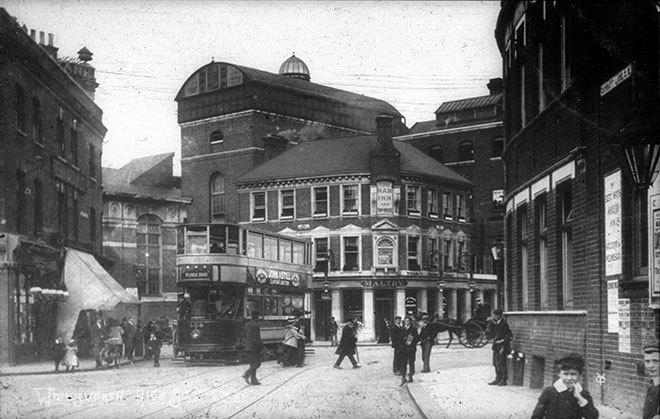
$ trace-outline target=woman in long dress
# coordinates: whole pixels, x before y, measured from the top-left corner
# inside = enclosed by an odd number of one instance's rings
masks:
[[[71,371],[73,372],[75,368],[79,366],[79,361],[77,355],[78,348],[74,340],[71,340],[67,346],[66,344],[66,351],[61,363],[62,365],[66,367],[66,371]]]

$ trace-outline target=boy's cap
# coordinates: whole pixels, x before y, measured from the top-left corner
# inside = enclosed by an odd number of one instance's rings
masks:
[[[503,310],[500,308],[495,308],[497,309],[493,310],[493,314],[496,315],[501,315],[503,314]]]
[[[400,316],[397,316],[393,319],[397,320],[395,319],[402,319],[402,317]]]
[[[556,363],[561,367],[559,368],[564,370],[568,369],[572,369],[576,370],[581,373],[584,367],[584,360],[580,354],[576,353],[569,353],[568,355],[556,361]]]
[[[660,352],[659,343],[658,341],[654,341],[654,342],[644,345],[643,349],[643,353],[646,354],[656,353]]]
[[[421,320],[428,320],[430,319],[428,315],[424,314],[426,315],[422,315]]]

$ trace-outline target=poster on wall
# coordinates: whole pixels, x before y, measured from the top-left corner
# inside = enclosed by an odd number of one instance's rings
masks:
[[[655,334],[656,326],[655,318],[653,309],[647,304],[642,304],[640,312],[641,314],[641,336],[642,346],[649,344],[653,342],[657,339]]]
[[[617,171],[604,178],[604,199],[605,255],[605,276],[618,275],[622,273],[622,266],[621,262],[622,254],[622,243],[621,224],[622,220],[621,205],[621,171]]]
[[[619,352],[631,353],[631,330],[630,307],[630,299],[619,299],[619,343]]]
[[[654,209],[652,215],[653,234],[652,241],[653,239],[652,248],[652,266],[650,272],[651,277],[650,280],[651,293],[652,297],[660,297],[660,209]],[[659,199],[654,199],[653,202]]]
[[[619,303],[618,280],[608,280],[607,283],[607,299],[608,321],[608,333],[618,333],[619,329],[619,325],[618,308]]]

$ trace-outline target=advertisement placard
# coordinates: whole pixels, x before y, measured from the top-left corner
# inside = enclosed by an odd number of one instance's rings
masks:
[[[617,275],[622,273],[622,241],[621,224],[622,220],[621,201],[621,171],[617,171],[604,178],[604,204],[605,250],[605,276]]]

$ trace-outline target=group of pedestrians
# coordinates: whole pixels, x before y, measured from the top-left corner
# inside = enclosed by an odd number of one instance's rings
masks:
[[[304,365],[305,353],[305,338],[306,340],[303,314],[296,313],[296,317],[289,319],[286,327],[285,334],[281,347],[280,356],[277,363],[285,367],[292,366],[301,367]]]
[[[104,361],[110,364],[114,362],[119,367],[119,358],[124,357],[133,365],[136,348],[141,345],[144,349],[144,359],[153,359],[155,368],[160,366],[160,351],[165,334],[155,321],[150,321],[143,327],[139,328],[132,317],[125,317],[120,321],[116,319],[109,319],[106,325],[102,317],[98,316],[89,331],[89,335],[93,354],[97,368],[102,368]]]

